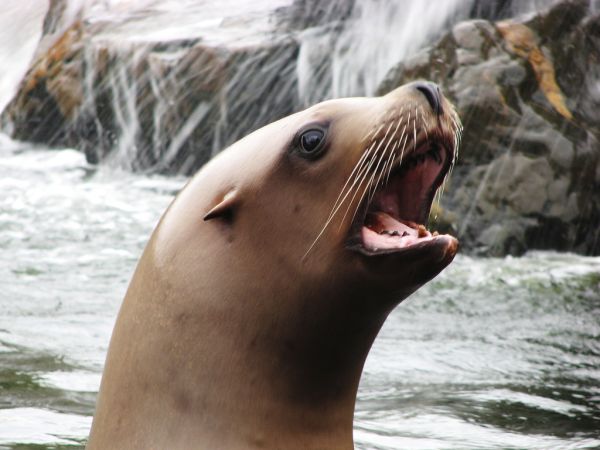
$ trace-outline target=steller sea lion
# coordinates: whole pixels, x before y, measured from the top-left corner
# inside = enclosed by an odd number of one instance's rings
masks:
[[[416,81],[377,98],[351,98],[326,101],[261,128],[237,142],[206,164],[176,197],[159,222],[139,262],[120,311],[111,340],[88,445],[88,449],[353,449],[353,415],[358,385],[366,356],[387,315],[396,305],[450,264],[458,248],[458,242],[452,236],[432,234],[425,227],[434,196],[441,187],[456,159],[461,126],[456,112],[434,84]]]

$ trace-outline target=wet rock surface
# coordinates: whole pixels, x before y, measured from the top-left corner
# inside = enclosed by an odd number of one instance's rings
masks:
[[[383,94],[409,80],[423,78],[436,81],[457,107],[465,128],[460,158],[442,205],[456,220],[454,226],[462,242],[469,250],[490,255],[520,254],[531,248],[575,251],[590,254],[600,254],[600,90],[600,16],[594,15],[587,1],[563,1],[549,10],[532,17],[494,22],[475,20],[460,23],[436,44],[394,68],[378,90]]]
[[[61,0],[53,0],[40,50],[17,95],[1,115],[2,128],[16,138],[59,147],[69,146],[83,150],[91,163],[121,159],[132,170],[191,174],[220,150],[257,128],[329,95],[332,85],[330,52],[340,31],[352,18],[354,2],[336,2],[326,9],[320,0],[300,0],[253,15],[233,14],[219,23],[190,35],[174,32],[166,38],[158,32],[174,25],[157,23],[154,33],[141,38],[136,34],[136,17],[121,21],[79,19],[66,29],[60,26]],[[455,232],[467,250],[490,255],[520,254],[530,248],[546,248],[600,255],[600,19],[586,0],[561,0],[552,9],[522,18],[510,18],[514,1],[494,2],[473,1],[470,15],[485,18],[461,22],[434,44],[392,68],[378,90],[381,95],[408,81],[421,78],[437,81],[457,107],[465,128],[459,161],[435,219],[441,228]],[[310,79],[316,85],[308,92],[298,75],[298,63],[310,59]],[[301,37],[318,42],[309,53],[301,44]]]

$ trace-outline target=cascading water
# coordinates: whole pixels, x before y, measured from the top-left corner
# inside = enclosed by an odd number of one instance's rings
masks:
[[[526,14],[551,5],[555,0],[533,0],[514,2],[499,2],[494,6],[478,0],[451,0],[440,2],[427,2],[416,0],[397,1],[391,0],[365,0],[356,2],[351,14],[352,18],[339,32],[330,33],[323,30],[308,30],[302,37],[297,71],[299,82],[300,104],[306,106],[331,98],[373,95],[391,68],[411,56],[462,20],[472,17],[491,16],[496,17]],[[322,76],[323,66],[330,67],[328,78]]]
[[[302,37],[297,71],[299,80],[300,102],[306,106],[330,98],[373,95],[385,76],[392,67],[424,46],[435,36],[439,35],[444,26],[448,27],[460,20],[467,17],[474,0],[451,0],[443,3],[425,2],[414,0],[401,2],[368,0],[356,3],[352,14],[353,19],[346,23],[339,33],[328,33],[321,30],[308,30]],[[330,69],[327,77],[318,77],[324,66]]]
[[[6,107],[3,128],[21,141],[0,134],[0,345],[0,448],[83,446],[88,432],[103,364],[115,316],[136,262],[158,218],[186,179],[149,173],[155,171],[188,173],[229,143],[264,123],[322,99],[375,93],[393,65],[413,58],[466,17],[504,18],[530,13],[559,1],[515,1],[453,0],[441,2],[376,0],[335,1],[149,0],[71,1],[43,21],[48,2],[6,0],[0,13],[0,53],[4,69],[0,76],[0,109]],[[392,313],[370,354],[361,383],[355,418],[355,437],[357,449],[600,449],[600,406],[598,396],[600,357],[599,258],[533,251],[522,258],[484,258],[460,255],[447,271]],[[61,77],[44,86],[59,95],[42,97],[37,89],[19,99],[19,106],[32,106],[26,101],[46,99],[38,116],[9,104],[31,59],[44,56],[66,29],[75,33],[66,39],[64,64],[43,66],[44,70],[62,67]],[[481,167],[486,190],[490,180],[509,176],[509,165]],[[69,145],[85,151],[90,160],[102,159],[101,165],[90,165],[81,152],[64,148]],[[34,58],[35,47],[42,30],[55,35],[43,41]],[[507,150],[518,145],[507,125]],[[516,64],[507,74],[516,78],[524,71]],[[475,149],[463,148],[463,158],[471,159]],[[454,175],[468,180],[469,172]],[[67,117],[70,106],[77,114]]]

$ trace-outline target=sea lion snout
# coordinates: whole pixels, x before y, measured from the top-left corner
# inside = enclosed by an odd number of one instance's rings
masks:
[[[435,83],[429,82],[419,81],[414,83],[414,87],[423,94],[426,98],[435,114],[439,116],[442,112],[442,95],[439,87]]]

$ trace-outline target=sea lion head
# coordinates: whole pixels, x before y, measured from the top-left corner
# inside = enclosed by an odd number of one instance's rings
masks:
[[[217,155],[193,177],[164,214],[140,260],[119,313],[111,341],[88,448],[222,448],[351,449],[354,405],[364,360],[390,309],[449,264],[457,250],[457,240],[447,235],[434,236],[424,229],[433,199],[454,165],[461,126],[453,108],[434,85],[422,82],[406,85],[378,98],[353,98],[327,101],[259,129]]]
[[[275,261],[282,277],[302,277],[310,283],[331,283],[333,273],[341,283],[366,285],[371,292],[401,300],[440,272],[453,259],[458,247],[457,239],[447,235],[432,235],[425,227],[435,195],[440,191],[456,160],[461,124],[453,107],[434,83],[416,82],[401,87],[384,96],[376,98],[350,98],[326,101],[260,129],[234,145],[212,161],[193,182],[211,194],[203,203],[196,196],[192,210],[204,215],[206,229],[216,233],[214,240],[226,240],[230,246],[243,245],[256,259]],[[209,187],[213,179],[221,181]]]

